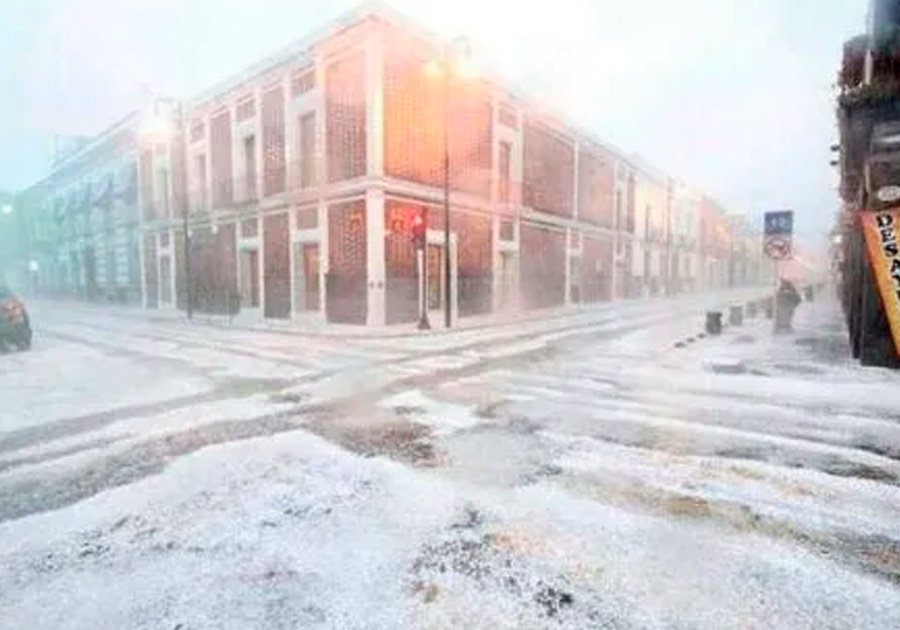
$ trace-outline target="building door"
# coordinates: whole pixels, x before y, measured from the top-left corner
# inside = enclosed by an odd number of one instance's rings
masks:
[[[315,311],[319,310],[319,248],[318,244],[305,244],[303,247],[303,264],[305,305],[305,309]]]
[[[516,287],[515,282],[515,270],[516,258],[514,252],[501,252],[501,258],[500,281],[500,310],[507,308],[513,305],[513,301]]]
[[[242,308],[254,309],[259,308],[260,302],[259,279],[259,252],[257,248],[248,249],[242,250],[240,256],[240,292]]]
[[[444,247],[441,245],[429,244],[427,249],[428,253],[427,267],[428,267],[427,279],[428,285],[427,289],[428,309],[431,311],[441,311],[444,306],[444,289],[445,285],[444,276]]]
[[[330,206],[328,212],[328,273],[326,277],[325,298],[328,321],[332,322],[365,324],[367,319],[368,298],[367,287],[367,246],[364,202],[354,201]]]
[[[86,247],[83,255],[86,293],[89,299],[95,299],[98,293],[97,274],[97,269],[95,252],[93,247]]]
[[[172,268],[170,255],[160,256],[160,263],[159,286],[160,294],[159,301],[162,306],[172,306]]]
[[[294,243],[293,269],[294,289],[294,312],[315,311],[320,309],[319,255],[319,243]]]
[[[156,308],[158,304],[158,275],[157,260],[156,235],[146,235],[144,238],[144,247],[143,258],[146,295],[146,304],[148,308]]]
[[[264,256],[263,264],[264,272],[264,285],[265,297],[264,304],[265,318],[289,318],[291,310],[290,261],[288,214],[282,213],[266,216],[263,222]]]

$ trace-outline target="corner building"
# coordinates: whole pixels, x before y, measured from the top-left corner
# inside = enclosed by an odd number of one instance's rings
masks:
[[[183,308],[248,317],[322,321],[380,326],[416,321],[422,298],[438,323],[447,299],[455,317],[592,302],[659,293],[674,265],[669,263],[671,187],[663,178],[658,195],[635,215],[642,170],[603,143],[484,77],[451,76],[446,94],[442,77],[427,72],[429,62],[440,58],[444,44],[388,9],[371,7],[353,12],[332,26],[184,103],[162,104],[171,124],[166,134],[143,134],[140,149],[142,303],[148,308]],[[427,219],[427,287],[420,299],[419,266],[412,236],[412,219],[423,211]],[[444,119],[449,120],[450,189],[450,248],[443,246]],[[445,296],[444,259],[450,257],[450,293]]]

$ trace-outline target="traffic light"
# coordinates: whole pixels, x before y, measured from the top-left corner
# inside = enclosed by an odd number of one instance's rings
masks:
[[[413,241],[416,248],[420,249],[424,249],[426,232],[427,226],[426,227],[425,212],[423,209],[416,212],[413,216],[411,229]]]

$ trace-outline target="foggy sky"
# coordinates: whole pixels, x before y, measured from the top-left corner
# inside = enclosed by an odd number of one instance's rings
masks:
[[[768,209],[794,208],[797,212],[796,229],[808,237],[828,230],[837,206],[837,176],[830,164],[829,145],[836,140],[833,88],[843,40],[863,30],[866,0],[568,0],[534,3],[482,0],[386,0],[388,4],[441,34],[470,36],[481,65],[566,114],[601,137],[704,189],[731,209],[754,215]],[[138,105],[145,88],[186,98],[330,21],[359,3],[343,0],[0,0],[0,189],[21,189],[45,174],[52,134],[96,133]]]

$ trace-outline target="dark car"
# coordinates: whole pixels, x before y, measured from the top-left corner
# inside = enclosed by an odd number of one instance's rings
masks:
[[[32,340],[32,332],[28,315],[23,301],[4,286],[0,285],[0,350],[4,350],[11,346],[23,350],[30,349]]]

